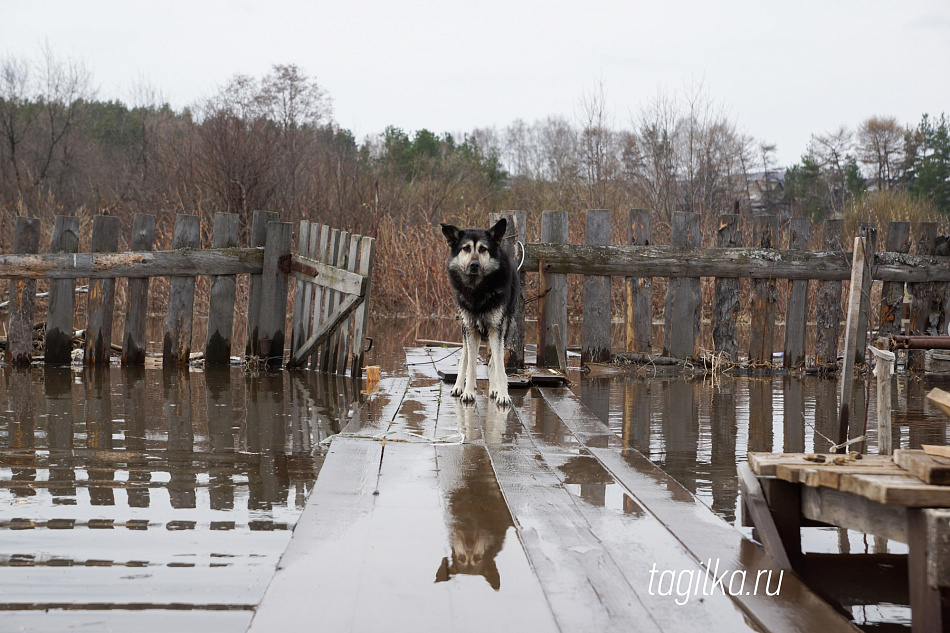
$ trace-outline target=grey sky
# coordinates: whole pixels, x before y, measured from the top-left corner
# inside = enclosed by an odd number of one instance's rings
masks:
[[[947,0],[891,1],[665,1],[541,2],[486,0],[480,2],[344,0],[331,3],[279,0],[264,2],[183,1],[141,2],[98,0],[39,2],[0,0],[0,54],[36,58],[45,40],[59,56],[81,58],[95,74],[100,98],[127,98],[132,84],[144,81],[154,86],[176,109],[207,96],[234,74],[264,75],[274,63],[297,64],[331,94],[335,120],[361,137],[393,124],[411,132],[424,127],[436,132],[465,132],[492,125],[502,128],[519,117],[529,123],[553,113],[572,117],[582,95],[603,85],[615,126],[625,128],[636,111],[662,91],[670,94],[700,81],[746,133],[777,145],[780,164],[798,161],[812,133],[824,133],[844,124],[853,128],[870,115],[889,115],[915,125],[923,113],[950,113],[950,6]]]

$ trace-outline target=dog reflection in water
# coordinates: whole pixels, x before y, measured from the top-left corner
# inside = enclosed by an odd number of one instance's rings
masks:
[[[442,467],[442,473],[455,473],[454,480],[449,484],[447,525],[450,536],[451,556],[443,559],[436,574],[436,582],[444,582],[457,575],[482,576],[494,590],[499,590],[501,582],[495,559],[503,546],[506,533],[513,523],[505,501],[496,480],[487,450],[483,446],[467,445],[452,447],[453,455],[446,451],[442,457],[447,460],[457,460],[454,468]],[[487,408],[496,410],[500,407],[490,402]],[[476,407],[459,407],[472,412]],[[465,435],[471,440],[470,430]],[[460,427],[465,422],[460,418]]]

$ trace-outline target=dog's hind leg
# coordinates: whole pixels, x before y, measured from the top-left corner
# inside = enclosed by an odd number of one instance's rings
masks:
[[[494,400],[500,406],[506,407],[511,405],[511,400],[508,391],[508,383],[504,357],[504,331],[500,328],[493,328],[489,330],[488,339],[492,357],[492,362],[489,368],[489,397]]]
[[[468,334],[468,329],[463,323],[462,330],[462,349],[459,361],[457,377],[455,384],[451,392],[452,396],[457,398],[461,396],[465,390],[468,362],[469,351]]]

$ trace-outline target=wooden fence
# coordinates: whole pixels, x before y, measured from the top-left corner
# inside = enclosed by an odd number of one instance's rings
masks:
[[[740,280],[749,279],[751,303],[745,306],[751,317],[748,356],[750,363],[771,365],[774,351],[782,351],[785,368],[803,367],[808,355],[818,367],[833,368],[837,360],[842,321],[842,281],[851,279],[852,253],[844,251],[843,220],[826,220],[818,224],[806,218],[792,218],[783,224],[777,216],[719,215],[714,247],[702,247],[700,214],[676,213],[672,220],[672,244],[660,246],[652,241],[653,212],[633,209],[626,216],[627,245],[610,245],[610,212],[590,209],[585,213],[586,244],[568,244],[568,213],[561,211],[542,212],[541,242],[525,244],[523,271],[539,272],[538,364],[549,367],[559,366],[558,351],[566,348],[567,320],[567,274],[583,274],[582,363],[604,361],[610,359],[611,277],[623,277],[625,300],[625,351],[651,353],[654,302],[652,278],[669,278],[665,297],[663,355],[679,358],[696,357],[702,306],[711,302],[712,342],[716,351],[732,361],[738,358],[737,318],[740,312]],[[909,222],[890,222],[884,252],[876,252],[877,228],[863,223],[857,233],[865,239],[869,269],[862,289],[856,356],[862,362],[870,323],[882,335],[900,333],[905,286],[912,295],[909,334],[925,334],[943,326],[948,305],[947,288],[950,277],[950,257],[933,255],[937,239],[937,223],[921,221],[915,251],[912,255]],[[817,333],[813,349],[805,349],[809,287],[816,283]],[[787,293],[784,349],[774,349],[779,293]],[[526,242],[525,212],[507,212],[510,234]],[[873,315],[870,303],[871,279],[883,281],[882,298]],[[740,221],[750,222],[754,244],[741,245]],[[809,250],[810,235],[820,230],[822,250]],[[702,277],[713,278],[711,296],[703,296]],[[910,369],[922,369],[922,352],[911,358]],[[516,325],[523,337],[523,312]]]
[[[76,279],[89,278],[83,356],[85,365],[108,365],[112,348],[113,319],[116,312],[115,285],[118,278],[129,278],[120,358],[125,366],[145,363],[149,279],[156,277],[169,277],[162,356],[164,365],[184,365],[190,361],[196,276],[210,276],[210,298],[204,362],[209,365],[230,364],[238,274],[249,274],[246,322],[246,356],[277,367],[283,363],[290,274],[307,279],[306,290],[297,292],[292,340],[321,328],[327,315],[333,323],[323,329],[330,334],[311,346],[307,354],[313,369],[357,375],[362,364],[369,280],[375,241],[303,221],[299,238],[300,251],[309,255],[307,262],[321,269],[300,272],[299,255],[291,255],[292,224],[280,222],[277,213],[254,212],[249,247],[238,247],[239,221],[237,214],[217,213],[214,218],[211,249],[201,249],[199,216],[178,214],[169,251],[153,251],[155,217],[140,213],[134,218],[128,252],[118,252],[120,225],[118,217],[101,215],[93,217],[90,253],[79,253],[79,218],[59,215],[55,220],[49,253],[39,254],[40,221],[34,218],[16,218],[13,254],[0,255],[0,276],[11,279],[5,360],[20,367],[32,363],[36,280],[47,277],[50,283],[43,361],[52,364],[70,363],[73,346]],[[361,309],[354,317],[352,308],[341,316],[332,311],[342,290],[333,283],[341,278],[359,277],[358,300],[349,303]],[[330,279],[330,287],[317,294],[311,288],[325,286]]]

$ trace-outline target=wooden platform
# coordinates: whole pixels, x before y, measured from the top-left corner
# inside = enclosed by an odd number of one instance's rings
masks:
[[[749,453],[748,466],[740,465],[740,481],[746,522],[755,526],[768,552],[789,567],[799,570],[806,564],[801,552],[800,528],[806,525],[831,525],[883,537],[908,544],[906,575],[915,632],[943,632],[950,626],[950,508],[950,485],[935,485],[926,481],[946,481],[950,460],[925,454],[923,450],[897,450],[894,456],[862,456],[858,459],[832,455]]]
[[[565,387],[514,391],[512,409],[498,409],[480,390],[475,406],[463,406],[449,395],[430,350],[407,349],[407,376],[384,376],[378,393],[331,444],[331,449],[291,540],[249,630],[255,632],[312,630],[314,626],[333,631],[399,630],[650,631],[857,631],[855,627],[808,588],[793,571],[785,571],[757,545],[749,541],[638,452],[627,447]],[[750,579],[736,591],[713,589],[726,573]],[[771,574],[773,591],[782,573],[781,590],[770,596],[752,580]]]

